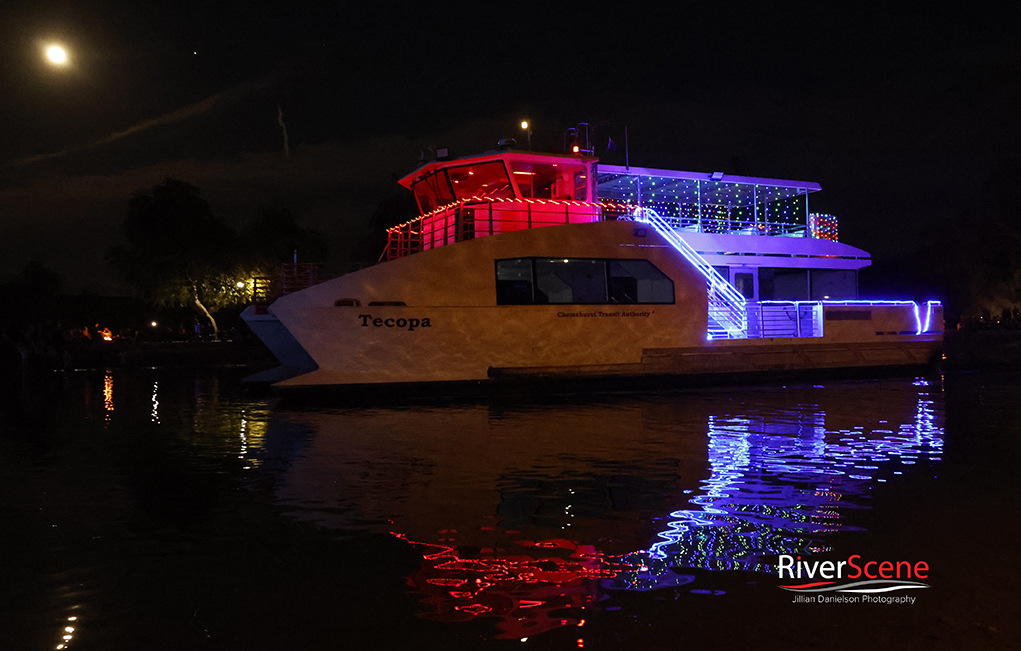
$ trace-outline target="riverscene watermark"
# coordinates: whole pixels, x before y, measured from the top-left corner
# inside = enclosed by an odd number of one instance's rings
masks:
[[[901,593],[908,590],[926,589],[932,587],[918,579],[928,579],[930,569],[927,561],[887,560],[867,560],[857,553],[842,560],[802,560],[801,556],[780,555],[777,569],[779,578],[785,582],[777,587],[794,594],[791,604],[859,604],[914,605],[916,596]]]

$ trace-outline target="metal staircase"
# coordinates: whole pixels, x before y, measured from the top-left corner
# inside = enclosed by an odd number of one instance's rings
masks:
[[[727,338],[738,339],[748,338],[747,300],[671,227],[669,223],[653,210],[646,208],[636,208],[632,216],[634,220],[651,226],[705,276],[707,283],[708,311],[708,338],[713,339]]]

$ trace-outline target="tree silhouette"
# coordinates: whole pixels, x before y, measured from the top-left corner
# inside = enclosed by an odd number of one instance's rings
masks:
[[[0,327],[9,324],[37,323],[53,315],[57,306],[62,284],[60,275],[36,260],[28,263],[19,275],[0,283],[0,302],[5,308],[0,315]]]
[[[108,251],[106,258],[122,275],[126,281],[139,289],[147,300],[162,306],[190,306],[208,319],[218,337],[218,327],[211,311],[246,301],[246,291],[236,285],[252,276],[252,270],[240,254],[238,236],[227,224],[217,218],[196,187],[175,179],[168,178],[147,192],[138,192],[130,200],[128,213],[122,228],[126,243],[115,246]]]
[[[262,210],[244,230],[242,237],[242,246],[248,259],[256,266],[272,269],[283,262],[291,261],[296,250],[304,261],[323,262],[328,259],[329,249],[323,234],[302,228],[291,211],[280,206],[272,206]]]

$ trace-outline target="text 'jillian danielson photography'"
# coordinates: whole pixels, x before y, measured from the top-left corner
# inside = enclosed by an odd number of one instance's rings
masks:
[[[925,589],[931,586],[918,580],[928,578],[929,566],[927,562],[876,560],[863,561],[860,555],[855,554],[842,561],[803,561],[800,556],[780,555],[778,566],[779,579],[810,579],[807,583],[780,585],[781,589],[796,593],[791,603],[838,603],[857,604],[866,603],[881,604],[914,605],[916,597],[910,595],[894,594],[906,590]],[[853,579],[849,583],[843,579]]]

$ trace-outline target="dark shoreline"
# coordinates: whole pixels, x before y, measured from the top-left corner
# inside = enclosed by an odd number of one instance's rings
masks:
[[[976,329],[946,331],[944,338],[944,346],[945,360],[942,368],[957,370],[1002,369],[1016,367],[1021,367],[1021,330],[997,329],[980,330]]]
[[[142,367],[165,366],[252,366],[264,364],[268,366],[276,365],[276,361],[266,348],[259,342],[242,341],[198,341],[196,342],[135,342],[114,344],[109,351],[102,351],[102,357],[107,366]]]

